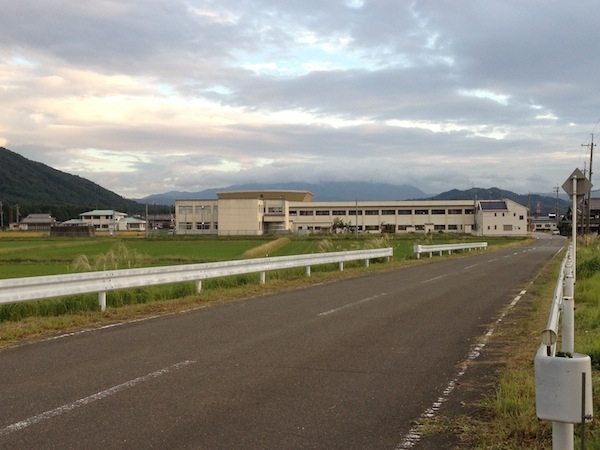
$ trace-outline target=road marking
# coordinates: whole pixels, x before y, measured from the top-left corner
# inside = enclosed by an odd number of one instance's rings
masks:
[[[0,430],[0,436],[4,436],[51,418],[61,415],[75,409],[105,398],[127,389],[131,388],[139,384],[161,376],[196,362],[187,360],[134,379],[108,389],[51,410],[45,412],[8,426]]]
[[[441,279],[448,276],[450,274],[444,274],[439,276],[425,280],[424,280],[420,283],[427,283]]]
[[[387,293],[383,293],[368,297],[349,304],[336,308],[323,312],[319,313],[318,316],[324,316],[329,315],[354,306],[370,301],[383,296],[387,295]]]
[[[492,262],[497,260],[499,258],[496,258],[488,260],[488,262]]]
[[[475,264],[462,268],[464,269],[462,270],[466,270],[479,266],[479,263]]]
[[[480,356],[481,352],[494,332],[494,325],[484,334],[482,341],[471,349],[466,359],[462,364],[460,369],[455,378],[451,380],[443,391],[440,397],[421,415],[421,419],[431,418],[436,416],[444,402],[446,402],[454,388],[457,386],[460,379],[466,372],[471,362]],[[421,429],[421,425],[414,425],[404,437],[395,450],[403,450],[411,448],[420,442],[422,436]],[[518,302],[527,291],[523,290],[513,300],[497,320],[496,319],[495,325],[498,325]]]

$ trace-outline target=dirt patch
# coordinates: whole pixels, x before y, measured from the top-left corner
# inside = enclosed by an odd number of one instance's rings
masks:
[[[285,245],[290,242],[290,237],[282,237],[277,239],[261,245],[247,251],[243,254],[243,258],[251,258],[268,257],[272,253]]]

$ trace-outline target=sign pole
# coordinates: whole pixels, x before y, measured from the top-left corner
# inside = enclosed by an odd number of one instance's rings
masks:
[[[577,242],[576,244],[577,232],[577,215],[578,217],[577,208],[577,175],[573,173],[572,180],[572,235],[573,257],[573,284],[576,280],[576,250]]]

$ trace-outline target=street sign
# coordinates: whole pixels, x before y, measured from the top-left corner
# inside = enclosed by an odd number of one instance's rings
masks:
[[[582,196],[588,193],[592,189],[592,184],[584,175],[579,169],[575,169],[569,177],[562,186],[563,190],[570,196],[575,194],[578,196]],[[575,191],[574,193],[573,186],[573,178],[577,178],[576,184]]]

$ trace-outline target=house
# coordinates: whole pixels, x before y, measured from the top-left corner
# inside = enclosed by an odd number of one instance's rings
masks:
[[[124,217],[117,222],[117,231],[146,231],[146,221],[138,218],[132,217]]]
[[[19,229],[23,231],[49,231],[52,226],[56,224],[56,218],[53,217],[48,213],[44,214],[30,214],[19,222]]]
[[[127,217],[127,214],[112,210],[93,210],[79,214],[79,219],[71,219],[62,223],[61,226],[91,226],[97,231],[106,231],[110,232],[123,231],[145,231],[146,227],[146,221],[138,218]]]

